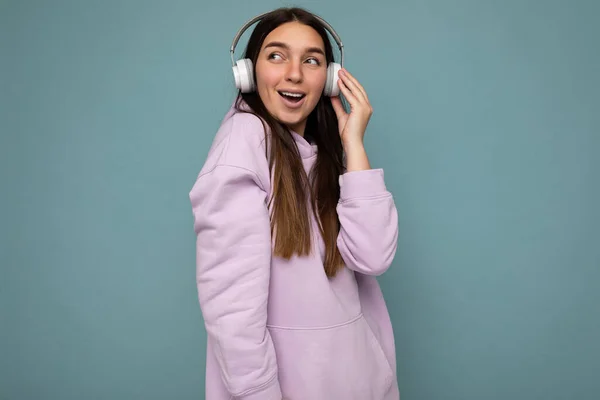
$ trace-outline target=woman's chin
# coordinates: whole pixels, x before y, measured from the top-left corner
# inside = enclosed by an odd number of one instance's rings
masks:
[[[296,127],[300,125],[305,119],[295,116],[291,117],[284,114],[285,115],[279,115],[277,119],[279,122],[291,129],[294,130],[294,127]]]

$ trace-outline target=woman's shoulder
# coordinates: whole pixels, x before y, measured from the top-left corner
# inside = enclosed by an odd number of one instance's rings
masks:
[[[208,154],[203,170],[206,171],[211,170],[220,165],[237,167],[249,169],[254,172],[263,174],[261,170],[268,169],[265,146],[265,128],[261,119],[257,116],[243,109],[239,110],[233,105],[226,114],[221,123],[218,129]]]

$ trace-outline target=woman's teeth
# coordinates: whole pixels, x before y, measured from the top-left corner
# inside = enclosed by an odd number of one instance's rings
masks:
[[[281,92],[285,95],[295,97],[302,97],[303,95],[304,94],[297,93],[285,92]]]
[[[293,101],[299,100],[303,98],[306,95],[299,93],[294,93],[281,91],[279,94]]]

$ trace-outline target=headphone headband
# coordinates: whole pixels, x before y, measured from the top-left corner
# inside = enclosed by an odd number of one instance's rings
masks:
[[[257,21],[261,19],[265,16],[271,13],[273,11],[269,11],[259,15],[251,19],[243,25],[234,38],[230,49],[230,53],[233,67],[236,65],[234,58],[234,54],[235,48],[239,40],[245,31],[253,24]],[[343,44],[340,38],[331,25],[319,16],[312,14],[323,26],[332,36],[336,42],[340,51],[341,56],[341,60],[340,65],[343,66],[344,60]]]

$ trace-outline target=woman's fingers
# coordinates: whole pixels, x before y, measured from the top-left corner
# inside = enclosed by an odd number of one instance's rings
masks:
[[[359,102],[354,93],[350,90],[346,84],[343,79],[339,79],[338,82],[341,92],[348,101],[349,102],[351,107],[353,108],[357,106]]]
[[[344,115],[346,115],[347,114],[343,107],[341,100],[339,97],[340,96],[336,96],[331,98],[331,102],[334,110],[339,121]]]
[[[352,76],[347,70],[343,69],[339,72],[346,85],[352,92],[356,94],[359,99],[367,103],[369,102],[368,97],[364,88],[360,84],[357,79]]]

